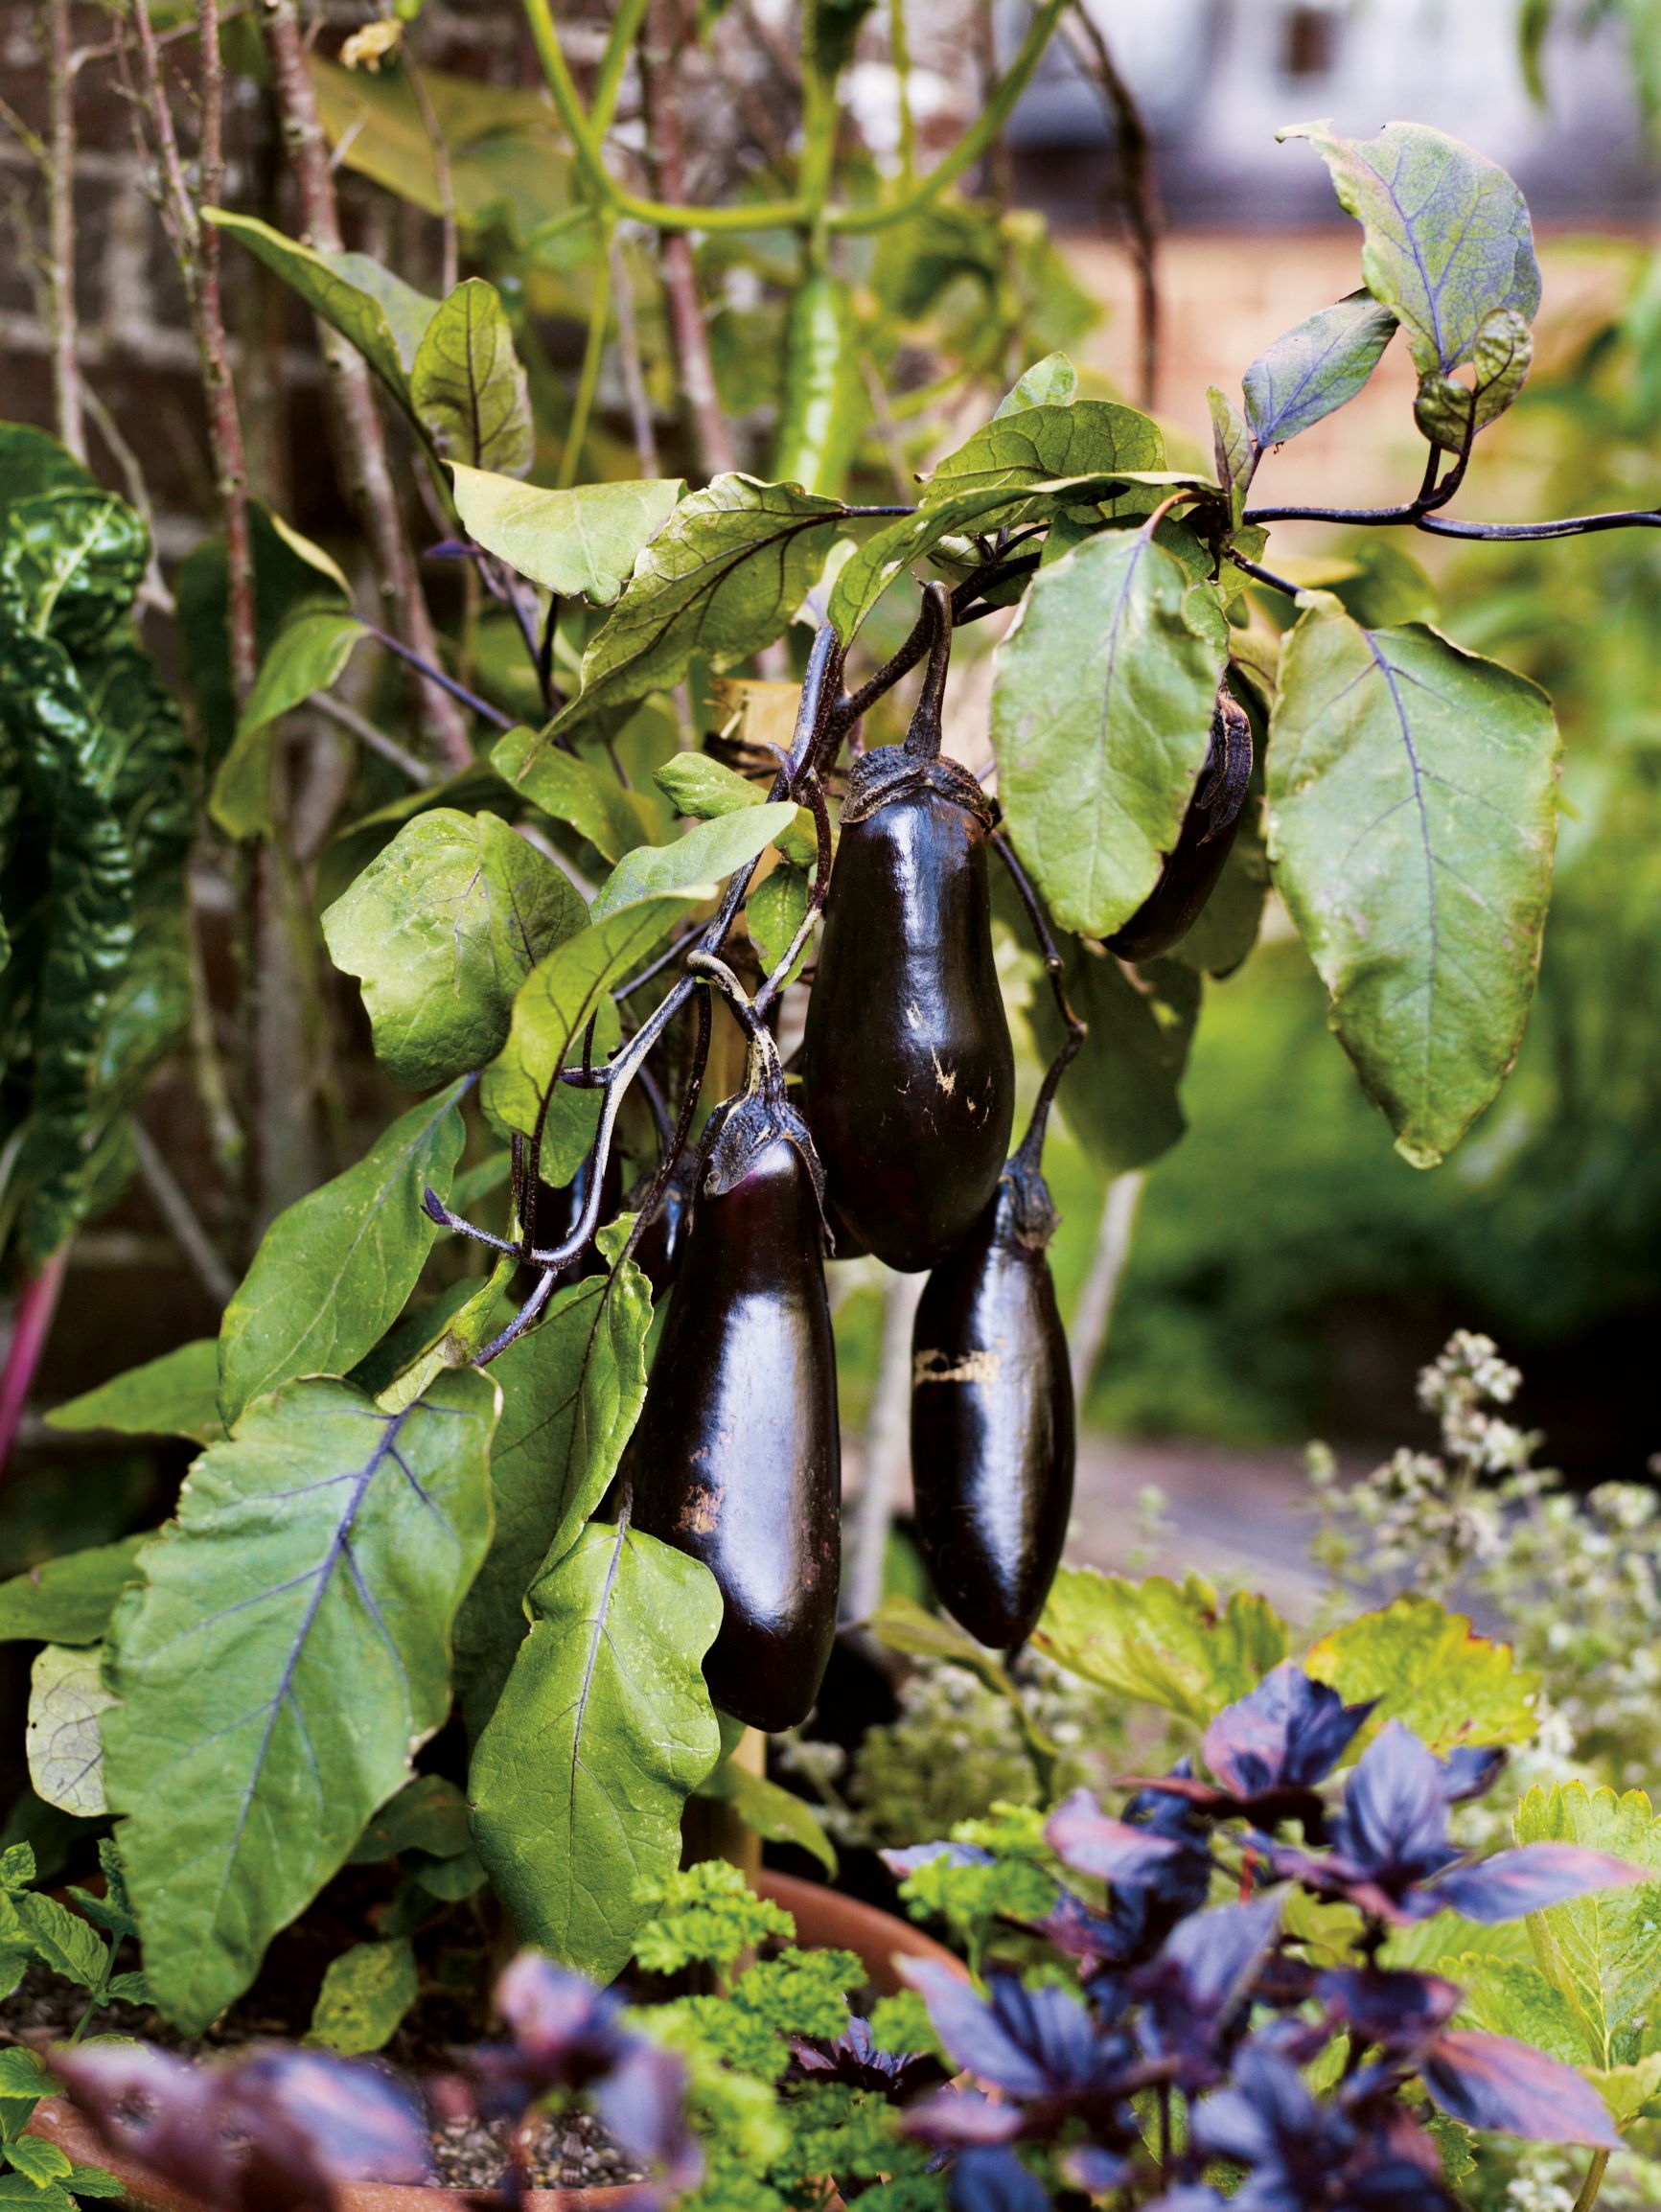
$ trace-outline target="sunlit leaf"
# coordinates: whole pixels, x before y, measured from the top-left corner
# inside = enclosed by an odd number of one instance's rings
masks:
[[[1097,1685],[1203,1723],[1249,1691],[1288,1654],[1288,1632],[1266,1600],[1237,1592],[1225,1602],[1208,1582],[1192,1574],[1180,1585],[1157,1576],[1136,1582],[1090,1569],[1062,1568],[1031,1641],[1048,1658]]]
[[[654,826],[636,793],[624,788],[611,769],[544,743],[540,733],[520,726],[500,738],[491,757],[500,776],[544,813],[574,827],[611,863],[637,845],[652,839]]]
[[[326,609],[299,612],[276,636],[265,657],[213,786],[211,811],[221,828],[238,839],[266,834],[271,827],[270,765],[274,724],[316,692],[331,690],[343,672],[357,643],[370,632],[352,614]]]
[[[465,279],[444,302],[427,326],[409,373],[411,406],[440,452],[449,460],[510,477],[522,476],[534,460],[535,441],[525,373],[515,351],[511,328],[496,288],[480,277]]]
[[[1363,387],[1396,329],[1396,316],[1364,289],[1311,316],[1273,343],[1247,370],[1243,382],[1247,419],[1257,451],[1294,437],[1342,406]]]
[[[1459,1744],[1487,1745],[1526,1742],[1536,1733],[1538,1676],[1518,1668],[1511,1646],[1475,1634],[1466,1616],[1447,1610],[1428,1598],[1410,1592],[1383,1608],[1366,1613],[1316,1642],[1303,1663],[1307,1673],[1336,1689],[1347,1703],[1376,1700],[1365,1741],[1397,1719],[1433,1751],[1442,1755]]]
[[[1657,1873],[1654,1884],[1585,1894],[1529,1917],[1528,1931],[1540,1970],[1566,2003],[1578,2025],[1589,2062],[1606,2068],[1635,2063],[1651,2039],[1656,1987],[1661,1978],[1661,1825],[1646,1793],[1636,1790],[1622,1794],[1575,1783],[1532,1787],[1517,1808],[1513,1827],[1518,1843],[1565,1842],[1596,1849]]]
[[[594,606],[611,606],[624,588],[642,550],[672,513],[685,486],[680,478],[601,482],[561,490],[542,489],[453,460],[451,467],[457,511],[474,541],[559,598],[582,597]]]

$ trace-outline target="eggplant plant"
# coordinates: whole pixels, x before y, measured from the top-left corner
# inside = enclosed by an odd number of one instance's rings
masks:
[[[804,142],[780,183],[704,206],[648,190],[617,120],[629,86],[665,93],[639,0],[618,5],[586,95],[545,0],[524,4],[546,91],[496,119],[560,204],[507,202],[456,85],[405,58],[384,81],[304,54],[290,0],[263,28],[310,233],[170,193],[191,267],[244,254],[313,312],[364,438],[394,423],[467,611],[442,646],[394,573],[375,609],[330,556],[245,497],[177,593],[194,611],[188,735],[128,617],[150,550],[138,515],[39,432],[0,437],[0,726],[8,751],[0,1223],[13,1268],[38,1271],[119,1182],[138,1087],[191,1017],[184,863],[191,834],[246,860],[265,948],[313,928],[360,1000],[381,1089],[414,1094],[350,1165],[275,1209],[248,1202],[246,1257],[219,1328],[54,1412],[57,1427],[184,1436],[201,1447],[167,1523],[0,1587],[0,1627],[46,1646],[92,1703],[75,1816],[114,1820],[149,1991],[170,2020],[200,2031],[252,1985],[268,1947],[400,1809],[411,1883],[431,1901],[492,1894],[542,1950],[602,1981],[623,1968],[700,1789],[815,1832],[730,1758],[740,1726],[787,1727],[813,1706],[836,1624],[841,1469],[824,1267],[859,1245],[928,1279],[918,1310],[911,1431],[922,1540],[943,1604],[980,1649],[1064,1639],[1074,1410],[1046,1244],[1054,1223],[1041,1159],[1053,1107],[1106,1174],[1147,1163],[1181,1132],[1176,1087],[1206,984],[1248,956],[1271,879],[1329,993],[1331,1027],[1406,1161],[1433,1168],[1500,1092],[1527,1021],[1550,893],[1559,739],[1544,695],[1421,621],[1382,619],[1355,590],[1295,588],[1268,564],[1271,529],[1304,519],[1494,541],[1656,523],[1655,510],[1500,525],[1454,517],[1480,438],[1523,388],[1540,284],[1526,204],[1500,167],[1437,130],[1300,128],[1362,229],[1362,288],[1274,341],[1211,405],[1215,468],[1172,467],[1164,429],[1034,335],[1076,302],[1020,219],[957,190],[1000,131],[1064,12],[1046,0],[969,131],[934,168],[875,180],[839,138],[839,86],[868,11],[814,0],[803,11]],[[1390,508],[1309,508],[1257,492],[1277,449],[1352,399],[1398,335],[1418,370],[1422,484]],[[431,210],[391,151],[420,103],[458,125],[440,205],[448,279],[441,298],[328,239],[333,174],[318,147]],[[323,713],[364,749],[310,881],[289,862],[295,717]],[[700,292],[733,272],[738,350],[773,362],[763,404],[724,408]],[[950,447],[890,383],[926,338],[955,403],[980,393],[986,419]],[[988,750],[953,719],[952,654],[1000,623]],[[634,294],[651,287],[691,408],[679,427],[655,412]],[[550,368],[538,313],[580,296],[588,326],[574,391]],[[1304,1888],[1376,1909],[1356,1850],[1342,1879],[1295,1869]],[[1046,1071],[1013,1156],[1017,1034]],[[377,670],[376,712],[407,710],[395,737],[343,694],[354,666]],[[963,270],[1000,275],[966,324],[951,304]],[[1001,948],[992,861],[1013,887],[1021,934]],[[1234,1608],[1240,1698],[1261,1654]],[[615,367],[638,470],[607,415]],[[1048,987],[1004,995],[1033,945]],[[1270,1975],[1269,1934],[1234,1965]],[[159,69],[140,0],[136,61]]]

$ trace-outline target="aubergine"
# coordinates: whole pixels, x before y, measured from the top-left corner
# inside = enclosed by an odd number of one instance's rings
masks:
[[[642,1412],[623,1464],[634,1525],[706,1564],[722,1590],[724,1622],[703,1665],[711,1695],[723,1711],[769,1733],[801,1722],[814,1705],[835,1638],[840,1576],[840,1450],[833,1338],[825,1288],[819,1167],[804,1122],[776,1095],[746,1095],[717,1110],[704,1143],[685,1247]]]
[[[1074,1409],[1067,1348],[1046,1251],[1057,1221],[1043,1176],[1017,1156],[962,1249],[930,1275],[914,1319],[911,1435],[917,1541],[940,1601],[956,1621],[982,1645],[1004,1651],[1023,1646],[1039,1617],[1060,1560],[1072,1502],[1075,1456]]]
[[[1253,766],[1253,740],[1248,717],[1225,686],[1220,687],[1207,759],[1183,820],[1177,841],[1149,897],[1114,935],[1105,940],[1108,950],[1122,959],[1140,962],[1166,954],[1190,930],[1213,891],[1234,844]]]
[[[934,1267],[961,1243],[998,1186],[1013,1120],[1015,1077],[1012,1047],[993,954],[986,846],[997,814],[972,775],[940,753],[940,702],[950,640],[950,617],[940,592],[928,679],[905,744],[859,755],[850,775],[802,1048],[805,1110],[824,1169],[831,1219],[844,1221],[865,1247],[892,1268],[911,1273]]]

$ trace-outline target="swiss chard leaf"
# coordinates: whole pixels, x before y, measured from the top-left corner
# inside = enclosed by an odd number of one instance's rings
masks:
[[[458,1104],[467,1086],[464,1081],[415,1106],[391,1125],[362,1161],[287,1209],[267,1229],[247,1275],[226,1309],[219,1341],[219,1403],[223,1417],[233,1427],[250,1400],[298,1374],[343,1374],[369,1351],[398,1316],[415,1284],[436,1232],[421,1202],[427,1186],[445,1195],[465,1134]]]
[[[107,1793],[123,1814],[122,1854],[155,1999],[168,2017],[199,2031],[251,1982],[269,1937],[295,1917],[347,1858],[370,1816],[407,1778],[412,1749],[440,1725],[449,1710],[449,1645],[455,1610],[483,1555],[490,1530],[488,1454],[497,1393],[486,1374],[455,1370],[397,1417],[340,1381],[301,1380],[250,1409],[232,1439],[196,1461],[175,1522],[142,1555],[144,1583],[122,1602],[110,1644],[110,1682],[122,1702],[104,1718]]]
[[[721,1623],[722,1600],[704,1565],[628,1527],[595,1522],[528,1593],[534,1622],[473,1762],[470,1783],[476,1845],[502,1901],[526,1937],[562,1963],[607,1981],[626,1963],[636,1931],[650,1911],[640,1893],[669,1877],[680,1863],[681,1808],[720,1756],[720,1733],[700,1665]]]
[[[1311,594],[1284,653],[1267,765],[1269,846],[1277,884],[1330,995],[1329,1020],[1371,1094],[1391,1119],[1399,1152],[1417,1166],[1437,1164],[1498,1091],[1517,1052],[1534,988],[1550,887],[1557,817],[1557,735],[1549,702],[1527,680],[1461,649],[1426,627],[1366,631],[1327,596]]]
[[[538,959],[586,925],[588,908],[563,872],[494,815],[438,808],[408,822],[322,917],[325,938],[335,966],[360,979],[378,1056],[396,1079],[414,1088],[428,1088],[492,1060],[506,1041],[515,993]]]

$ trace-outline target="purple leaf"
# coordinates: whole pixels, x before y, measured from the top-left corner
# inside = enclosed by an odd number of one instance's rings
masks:
[[[1468,2031],[1445,2031],[1420,2060],[1419,2069],[1428,2092],[1440,2108],[1467,2126],[1537,2140],[1606,2149],[1618,2148],[1619,2138],[1603,2099],[1576,2071],[1527,2044],[1507,2037]]]
[[[901,1960],[898,1968],[905,1981],[924,1996],[934,2027],[957,2065],[1014,2097],[1061,2095],[1107,2085],[1118,2051],[1104,2043],[1085,2009],[1059,1988],[1026,1989],[1016,1975],[995,1974],[989,1980],[989,1999],[982,1999],[965,1980],[945,1966],[926,1961]]]
[[[236,2206],[241,2197],[238,2161],[217,2122],[219,2076],[145,2044],[107,2044],[75,2048],[60,2046],[52,2052],[49,2062],[67,2087],[71,2099],[112,2151],[131,2157],[156,2177],[175,2183],[211,2205]]]
[[[1042,2185],[1008,2148],[966,2150],[957,2159],[952,2175],[951,2197],[953,2212],[1050,2212],[1050,2199]]]
[[[596,2112],[619,2146],[647,2162],[675,2193],[692,2189],[703,2178],[704,2154],[690,2129],[686,2110],[687,2068],[677,2055],[637,2040],[592,2090]]]
[[[1520,1917],[1593,1890],[1633,1885],[1653,1878],[1645,1871],[1611,1855],[1570,1844],[1543,1842],[1504,1851],[1487,1859],[1452,1868],[1436,1881],[1432,1894],[1442,1903],[1474,1921],[1492,1924]]]
[[[1125,2160],[1096,2145],[1085,2145],[1064,2152],[1058,2162],[1063,2178],[1072,2186],[1093,2196],[1099,2197],[1118,2187],[1129,2177],[1131,2169]]]
[[[1434,1975],[1373,1969],[1344,1969],[1322,1973],[1316,1987],[1335,2016],[1354,2033],[1364,2046],[1378,2045],[1391,2052],[1408,2052],[1419,2048],[1435,2035],[1458,2010],[1465,1993],[1456,1985]]]
[[[1267,2206],[1283,2200],[1291,2205],[1323,2201],[1327,2179],[1346,2160],[1355,2141],[1355,2130],[1336,2107],[1318,2103],[1289,2060],[1249,2047],[1238,2054],[1234,2084],[1200,2101],[1193,2109],[1191,2128],[1193,2145],[1208,2155],[1228,2158],[1251,2169],[1258,2198]]]
[[[537,1952],[519,1952],[496,1981],[495,2007],[513,2034],[512,2051],[493,2049],[480,2052],[481,2071],[489,2078],[512,2080],[537,2093],[555,2086],[580,2087],[610,2068],[626,2040],[616,2023],[621,1999]]]
[[[866,2018],[852,2017],[845,2031],[837,2039],[792,2039],[791,2049],[799,2074],[819,2079],[833,2079],[896,2102],[944,2080],[946,2070],[932,2054],[894,2053],[876,2046]]]
[[[430,2140],[426,2118],[414,2094],[376,2063],[307,2050],[275,2048],[258,2052],[229,2072],[229,2109],[239,2130],[278,2164],[290,2156],[290,2144],[302,2145],[319,2174],[332,2183],[412,2184],[428,2179],[431,2170]]]
[[[943,1858],[955,1866],[992,1864],[993,1854],[980,1847],[944,1841],[936,1841],[906,1848],[882,1850],[878,1855],[887,1868],[899,1879],[904,1879],[922,1867]]]
[[[1442,1772],[1442,1792],[1449,1804],[1473,1801],[1487,1794],[1498,1780],[1508,1762],[1508,1752],[1500,1746],[1474,1747],[1459,1746],[1438,1761]]]
[[[1346,1786],[1343,1808],[1332,1823],[1336,1854],[1388,1889],[1398,1890],[1438,1872],[1460,1855],[1446,1839],[1447,1806],[1441,1768],[1431,1752],[1399,1722],[1392,1721],[1364,1754]]]
[[[924,2098],[907,2108],[900,2122],[903,2133],[936,2148],[949,2149],[1006,2143],[1020,2132],[1025,2120],[1019,2106],[994,2102],[979,2090],[947,2088]]]
[[[1063,1860],[1075,1870],[1118,1884],[1142,1885],[1187,1847],[1184,1842],[1105,1814],[1090,1791],[1079,1787],[1058,1806],[1046,1824],[1045,1839]]]
[[[1328,1775],[1374,1708],[1375,1700],[1348,1707],[1332,1687],[1317,1682],[1289,1661],[1275,1667],[1257,1688],[1219,1714],[1206,1731],[1202,1748],[1208,1767],[1239,1800],[1249,1801],[1284,1788],[1306,1789]]]
[[[1097,1964],[1115,1962],[1119,1955],[1119,1929],[1113,1918],[1093,1912],[1073,1893],[1061,1889],[1050,1911],[1040,1921],[1029,1924],[1058,1950],[1081,1962],[1081,1970],[1088,1972]]]
[[[1280,1899],[1271,1896],[1193,1915],[1179,1924],[1153,1962],[1136,1974],[1136,1986],[1145,2002],[1141,2033],[1153,2055],[1176,2058],[1185,2087],[1200,2087],[1219,2078],[1222,2044],[1240,2023],[1257,1971],[1278,1932]]]

